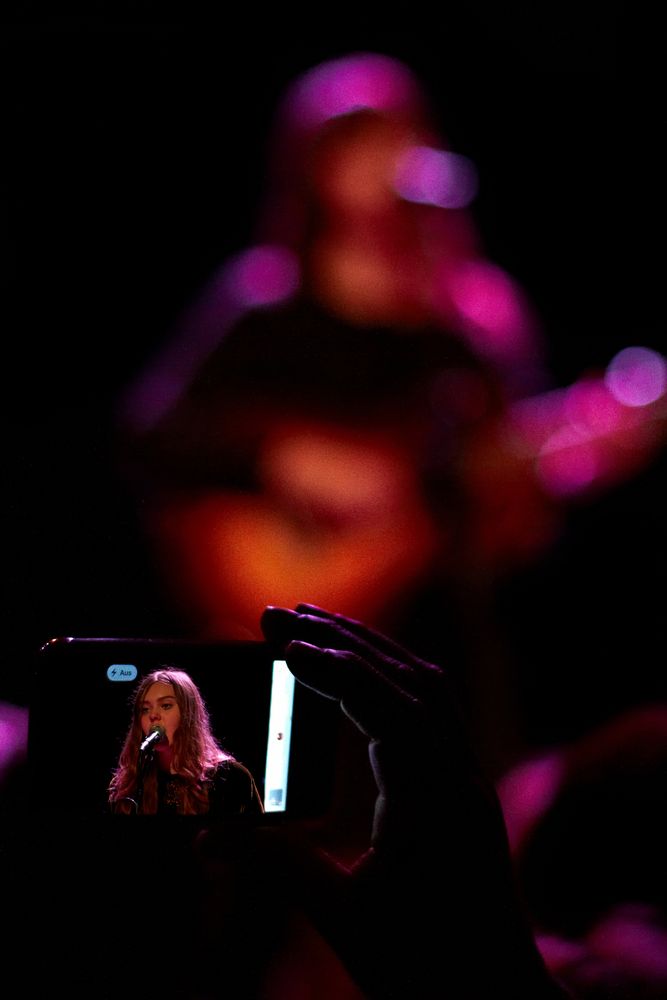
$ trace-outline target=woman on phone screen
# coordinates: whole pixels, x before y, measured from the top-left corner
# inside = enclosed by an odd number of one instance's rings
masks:
[[[130,726],[109,787],[109,802],[113,812],[123,814],[209,815],[213,818],[241,814],[263,813],[263,803],[251,772],[231,754],[221,747],[212,732],[208,710],[197,685],[185,671],[166,666],[145,676],[136,689]]]

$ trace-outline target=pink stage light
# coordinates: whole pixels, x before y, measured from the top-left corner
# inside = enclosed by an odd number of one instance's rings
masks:
[[[403,66],[388,56],[370,53],[360,53],[329,63],[325,63],[308,74],[296,89],[293,96],[294,105],[299,107],[302,123],[307,127],[317,126],[328,119],[365,108],[389,111],[411,105],[416,98],[417,92],[416,83],[411,73]]]
[[[571,425],[566,425],[552,434],[541,450],[537,460],[537,473],[547,491],[554,496],[567,497],[581,492],[593,484],[601,470],[598,451],[595,440]]]
[[[514,283],[507,273],[487,260],[473,260],[461,266],[450,279],[450,287],[456,307],[466,323],[468,336],[472,344],[482,355],[493,358],[502,358],[522,353],[526,344],[526,334],[524,310]]]
[[[599,378],[587,378],[575,383],[566,390],[564,401],[564,417],[574,426],[584,430],[592,430],[599,433],[612,432],[624,424],[626,413],[622,405]]]
[[[667,386],[667,362],[659,353],[648,348],[636,346],[623,349],[613,358],[607,367],[605,374],[605,383],[609,391],[618,401],[626,406],[635,407],[647,406],[659,399],[665,393]]]
[[[237,302],[243,306],[256,307],[274,304],[285,300],[295,293],[299,285],[300,271],[298,262],[294,254],[286,247],[265,245],[254,247],[242,253],[230,266],[228,277],[228,286]]]
[[[399,157],[394,184],[395,190],[405,200],[422,204],[428,204],[448,209],[463,208],[470,204],[477,195],[479,183],[477,169],[470,159],[462,155],[426,146],[413,146]]]

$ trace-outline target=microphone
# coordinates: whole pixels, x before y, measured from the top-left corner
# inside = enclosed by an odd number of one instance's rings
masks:
[[[151,728],[149,733],[140,745],[140,752],[143,752],[154,746],[165,738],[166,734],[164,727],[159,725]]]

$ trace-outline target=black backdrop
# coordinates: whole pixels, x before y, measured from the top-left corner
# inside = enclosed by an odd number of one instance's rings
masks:
[[[306,25],[232,24],[220,14],[121,16],[90,4],[86,17],[37,13],[29,3],[6,12],[2,43],[2,247],[6,508],[4,521],[6,594],[0,696],[22,703],[27,695],[25,664],[32,649],[53,635],[164,635],[174,631],[143,548],[133,510],[109,466],[111,415],[116,394],[160,343],[172,321],[221,260],[251,240],[270,122],[279,95],[296,74],[324,59],[362,48],[398,56],[412,66],[430,94],[445,135],[478,165],[482,189],[474,209],[490,255],[522,281],[543,319],[553,380],[560,386],[587,369],[603,367],[618,349],[636,342],[665,351],[661,247],[664,218],[663,121],[656,27],[635,4],[511,4],[425,14],[413,9],[414,27],[309,30]],[[534,739],[558,737],[630,701],[665,696],[665,455],[634,479],[597,501],[573,509],[561,543],[537,565],[508,583],[498,602],[526,668],[526,695],[537,706]]]

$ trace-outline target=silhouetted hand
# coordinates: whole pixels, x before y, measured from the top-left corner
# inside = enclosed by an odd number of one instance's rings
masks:
[[[295,611],[268,606],[260,621],[266,638],[281,649],[295,678],[325,696],[339,701],[343,711],[368,738],[370,761],[378,791],[368,849],[349,867],[294,840],[286,855],[290,878],[311,918],[368,997],[450,997],[455,1000],[504,996],[534,1000],[565,995],[546,972],[516,894],[501,808],[492,786],[478,767],[446,671],[417,657],[363,624],[309,605],[298,605]]]

